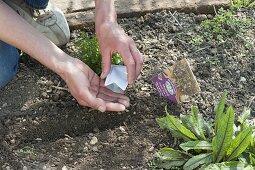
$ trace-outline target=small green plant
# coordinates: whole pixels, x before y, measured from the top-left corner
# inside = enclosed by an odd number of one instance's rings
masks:
[[[241,36],[242,37],[243,35],[252,24],[252,22],[248,19],[244,20],[239,18],[235,16],[231,10],[225,10],[223,8],[219,9],[218,14],[211,20],[206,20],[201,23],[201,32],[204,32],[204,36],[209,42],[213,39],[217,40],[220,43],[227,41],[228,38]]]
[[[158,118],[157,121],[161,128],[169,130],[171,132],[172,136],[178,138],[184,142],[180,144],[178,150],[171,148],[161,148],[154,158],[149,164],[152,168],[175,169],[193,170],[194,169],[208,170],[223,169],[240,169],[253,170],[255,167],[255,151],[254,147],[255,139],[255,135],[254,126],[249,124],[250,112],[249,108],[245,108],[242,114],[238,118],[235,122],[235,114],[232,105],[225,109],[226,99],[227,94],[226,91],[217,104],[214,109],[215,115],[215,122],[206,121],[195,106],[192,106],[191,111],[191,115],[180,115],[180,119],[172,116],[166,111],[166,117]]]
[[[253,0],[230,0],[231,9],[232,7],[234,10],[239,9],[245,7],[246,7],[250,8],[255,6],[255,1]]]
[[[22,153],[26,155],[33,155],[34,153],[34,149],[28,146],[23,147],[21,150],[20,148],[20,153]]]
[[[82,33],[80,38],[77,43],[78,48],[78,52],[76,56],[78,58],[88,65],[93,71],[99,75],[100,75],[102,70],[101,65],[101,55],[99,45],[97,40],[96,37],[94,37],[90,38],[86,33]],[[122,59],[119,53],[114,53],[112,56],[112,64],[118,65],[123,64]]]
[[[192,38],[190,42],[190,44],[197,46],[200,46],[203,42],[203,37],[198,35],[197,35],[193,37]]]

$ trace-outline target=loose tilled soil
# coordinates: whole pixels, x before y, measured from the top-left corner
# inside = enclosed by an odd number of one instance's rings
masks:
[[[196,46],[189,43],[190,39],[195,33],[200,21],[213,16],[209,15],[200,15],[177,13],[171,13],[167,10],[158,13],[150,14],[137,18],[123,19],[119,21],[125,30],[136,42],[138,47],[144,55],[145,60],[141,78],[125,92],[131,98],[131,107],[124,112],[116,113],[100,113],[94,110],[81,107],[65,89],[65,83],[56,75],[35,61],[26,57],[22,57],[18,75],[9,85],[0,90],[0,169],[60,169],[64,170],[69,169],[103,169],[107,170],[130,169],[149,169],[148,162],[160,147],[167,146],[174,146],[174,140],[156,124],[155,118],[165,115],[164,109],[167,104],[171,114],[189,113],[191,104],[196,104],[206,117],[212,117],[213,106],[225,89],[229,91],[228,103],[233,105],[238,113],[248,104],[250,99],[255,95],[255,63],[254,48],[247,52],[241,50],[241,42],[233,40],[236,44],[235,48],[227,49],[212,42],[207,42],[202,46]],[[184,57],[188,59],[201,88],[201,93],[193,96],[188,101],[177,106],[169,103],[154,90],[150,80],[151,76],[163,68]],[[74,42],[81,31],[72,31],[72,38],[70,43],[62,48],[70,54],[75,52]],[[255,112],[255,104],[254,101],[251,105],[253,117]],[[254,37],[254,26],[250,35]]]

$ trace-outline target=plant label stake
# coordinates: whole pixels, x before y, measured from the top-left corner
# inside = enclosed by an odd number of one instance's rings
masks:
[[[152,77],[152,81],[160,95],[168,99],[170,102],[177,103],[185,101],[188,97],[193,95],[199,92],[200,88],[192,71],[187,60],[185,58],[176,62],[174,65],[167,68],[158,74],[157,74]]]
[[[127,76],[127,71],[126,66],[118,65],[112,65],[109,73],[106,78],[105,85],[106,87],[116,93],[120,93],[124,92],[128,85]]]

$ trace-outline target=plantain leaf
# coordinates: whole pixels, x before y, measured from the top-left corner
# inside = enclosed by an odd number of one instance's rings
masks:
[[[198,108],[194,106],[193,105],[191,109],[192,115],[180,115],[180,118],[184,126],[190,130],[195,134],[198,139],[202,140],[206,140],[206,138],[204,134],[206,131],[206,125],[204,120],[202,116],[198,114]]]
[[[250,163],[251,165],[255,166],[255,154],[251,153],[249,153],[249,157]]]
[[[238,160],[236,160],[244,163],[248,163],[249,161],[249,154],[244,152],[245,153],[243,153],[238,156]]]
[[[180,120],[171,115],[166,111],[167,116],[162,118],[157,118],[156,120],[158,124],[159,124],[161,128],[165,128],[171,131],[169,132],[172,132],[172,135],[175,137],[184,139],[185,141],[192,140],[198,140],[197,138],[191,131],[181,124]]]
[[[241,124],[245,122],[246,120],[250,118],[250,111],[251,113],[250,109],[245,107],[243,111],[239,117],[238,118],[238,122],[242,123]]]
[[[163,148],[156,154],[156,158],[151,162],[152,165],[150,166],[159,168],[170,169],[176,167],[182,166],[190,157],[189,153],[188,155],[187,153],[172,149],[173,148]]]
[[[201,170],[254,170],[254,166],[253,168],[252,166],[242,162],[238,162],[235,161],[231,162],[227,162],[212,164],[209,165],[200,169]]]
[[[191,158],[184,164],[183,169],[186,170],[192,170],[203,164],[208,164],[212,162],[212,153],[205,153],[207,154],[202,154],[195,156]]]
[[[179,138],[185,140],[183,141],[188,141],[191,139],[185,135],[181,133],[180,132],[179,130],[175,128],[176,129],[170,128],[169,123],[169,119],[166,117],[162,117],[164,118],[156,118],[156,120],[159,125],[162,129],[166,129],[170,131],[173,137]]]
[[[219,102],[215,105],[214,112],[216,116],[215,117],[215,123],[216,121],[215,128],[216,133],[217,131],[219,121],[221,118],[224,112],[225,104],[226,102],[227,92],[225,91]]]
[[[245,107],[243,111],[239,117],[238,118],[238,122],[240,123],[241,129],[244,129],[250,126],[249,125],[247,122],[247,121],[250,117],[251,111],[250,109]]]
[[[194,121],[191,115],[182,115],[181,113],[180,118],[180,119],[183,125],[188,129],[199,139],[205,140],[206,139],[202,139],[200,136],[200,134],[198,126]]]
[[[174,168],[179,167],[183,165],[186,161],[185,160],[171,161],[166,160],[168,161],[157,160],[153,160],[150,164],[152,164],[149,166],[153,167],[153,169],[159,168],[168,169],[176,169]]]
[[[227,152],[228,157],[227,160],[232,160],[237,157],[243,152],[244,152],[251,142],[252,140],[252,127],[248,128],[247,128],[239,132],[239,133],[235,139],[233,141],[230,147]]]
[[[255,1],[251,3],[247,6],[250,8],[255,7]]]
[[[188,141],[190,142],[183,143],[179,145],[184,151],[193,150],[212,150],[212,144],[207,141]]]
[[[213,162],[220,162],[225,155],[227,150],[231,144],[233,133],[234,116],[234,112],[232,106],[230,106],[227,111],[225,115],[224,113],[218,120],[218,130],[216,131],[216,135],[213,139],[212,143],[213,151]]]
[[[157,157],[161,160],[171,160],[175,161],[182,160],[186,160],[190,158],[190,155],[184,152],[178,151],[179,150],[175,150],[172,148],[163,148],[157,153]]]

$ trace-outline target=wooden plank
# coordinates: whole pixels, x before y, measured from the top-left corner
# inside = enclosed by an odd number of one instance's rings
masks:
[[[148,12],[153,12],[162,10],[167,9],[175,11],[193,12],[198,13],[210,13],[214,12],[213,7],[228,6],[228,0],[116,0],[115,5],[118,17],[126,17],[139,16],[144,14]],[[57,6],[65,12],[66,16],[71,28],[76,27],[85,26],[93,24],[94,20],[94,6],[95,8],[94,0],[52,0]]]

